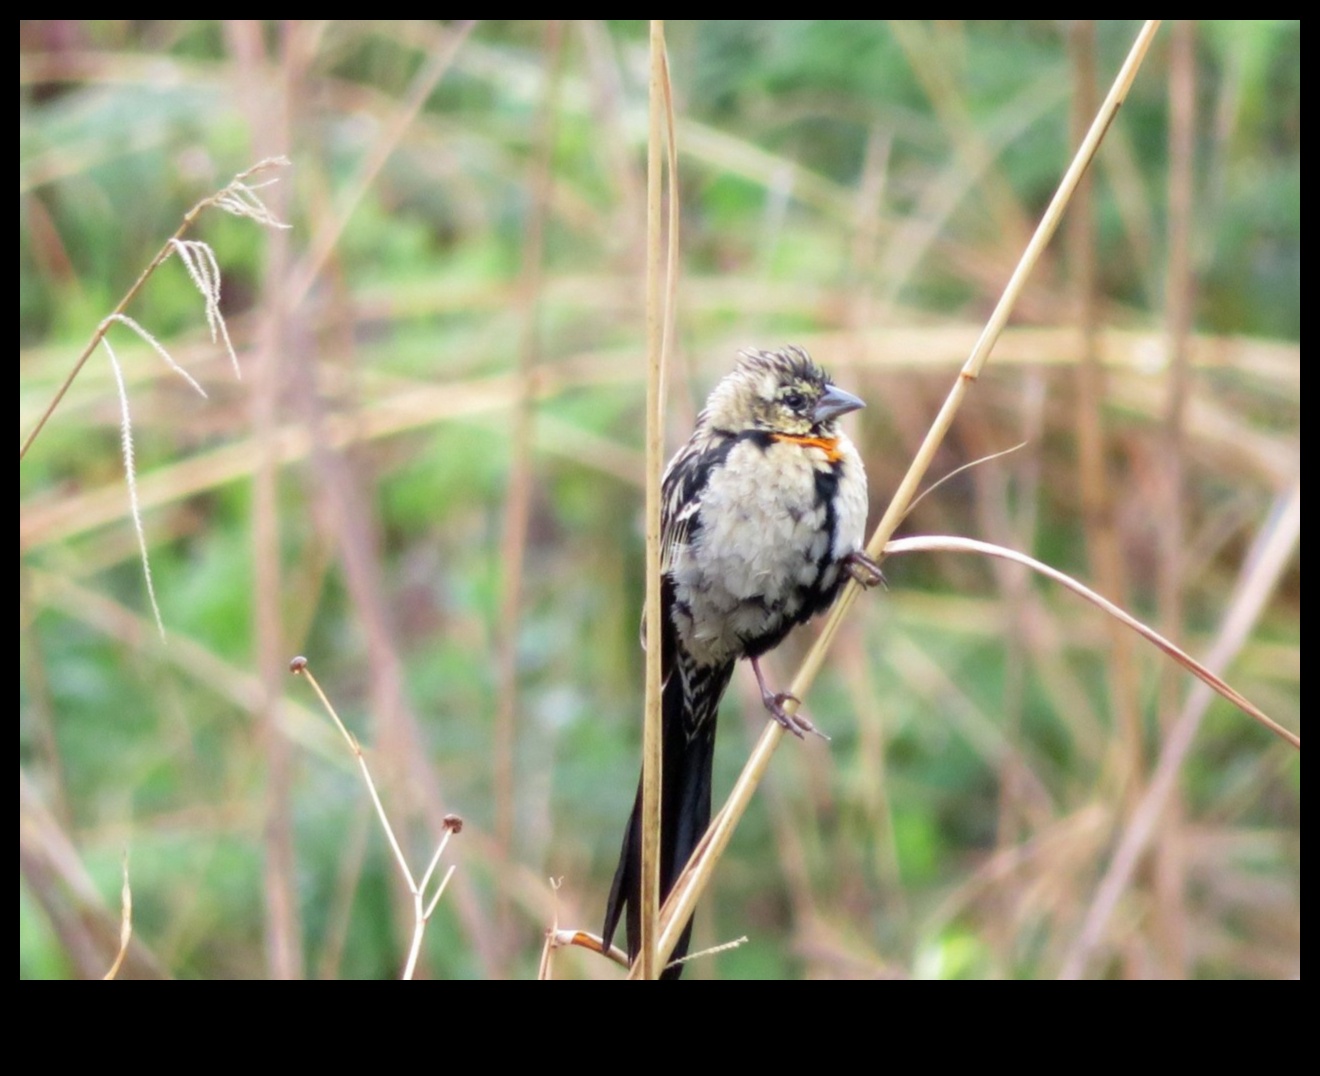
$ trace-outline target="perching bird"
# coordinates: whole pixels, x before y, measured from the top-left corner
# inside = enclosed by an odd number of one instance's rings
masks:
[[[837,420],[865,404],[836,386],[803,349],[789,346],[778,352],[744,350],[737,367],[714,388],[689,440],[670,462],[662,479],[662,741],[660,898],[663,903],[709,823],[716,712],[738,658],[749,657],[769,714],[798,736],[814,726],[784,710],[791,696],[768,688],[757,659],[780,643],[792,628],[830,607],[848,574],[869,586],[881,580],[879,568],[861,552],[867,512],[867,485],[862,461]],[[608,948],[626,903],[629,958],[634,959],[640,945],[641,793],[640,784],[606,909],[603,938]],[[688,951],[690,921],[671,956],[676,961]],[[665,972],[667,979],[680,975],[680,965]]]

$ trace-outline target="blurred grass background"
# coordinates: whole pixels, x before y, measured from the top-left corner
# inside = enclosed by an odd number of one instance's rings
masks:
[[[86,341],[193,205],[260,158],[284,153],[293,163],[264,195],[288,233],[208,210],[191,234],[214,247],[243,381],[206,334],[202,303],[176,258],[163,265],[129,309],[209,390],[202,401],[126,330],[110,330],[129,385],[147,538],[168,641],[151,624],[120,460],[117,393],[103,354],[96,354],[20,466],[20,977],[100,976],[116,950],[121,854],[129,849],[135,933],[130,976],[391,978],[401,969],[412,913],[350,756],[287,661],[302,652],[363,744],[413,862],[425,863],[451,810],[468,823],[447,853],[457,873],[428,930],[421,975],[530,978],[549,924],[597,929],[636,780],[639,753],[646,24],[38,22],[20,23],[20,429],[28,432]],[[698,914],[694,949],[746,934],[748,945],[692,966],[691,977],[1053,977],[1072,956],[1093,977],[1286,977],[1300,975],[1300,757],[1220,700],[1211,705],[1144,857],[1094,942],[1078,953],[1081,927],[1192,681],[1056,588],[978,559],[932,556],[888,561],[889,590],[860,601],[805,708],[833,742],[786,743]],[[1100,153],[1091,194],[1075,204],[944,449],[942,472],[1025,440],[1022,451],[961,474],[920,504],[902,532],[967,534],[1023,549],[1085,580],[1202,655],[1232,629],[1249,570],[1300,480],[1300,25],[1293,21],[1166,25]],[[670,23],[682,194],[679,334],[668,405],[672,448],[739,347],[801,343],[869,404],[851,426],[868,463],[874,523],[995,300],[1138,24]],[[1300,728],[1300,566],[1294,546],[1286,569],[1259,594],[1227,678],[1288,728]],[[723,709],[716,796],[727,790],[764,718],[750,675],[738,674]],[[601,958],[574,949],[557,955],[558,977],[618,976]],[[769,660],[786,682],[810,628]]]

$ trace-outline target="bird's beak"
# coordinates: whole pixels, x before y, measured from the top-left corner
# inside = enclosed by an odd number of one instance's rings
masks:
[[[818,424],[827,422],[851,412],[865,407],[864,402],[859,398],[831,384],[816,405],[813,415],[813,421]]]

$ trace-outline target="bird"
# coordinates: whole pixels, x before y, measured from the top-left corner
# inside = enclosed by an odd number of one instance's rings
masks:
[[[860,398],[838,387],[802,347],[787,346],[777,350],[743,350],[735,367],[712,390],[689,441],[671,459],[662,477],[661,539],[662,761],[660,843],[660,901],[664,901],[710,823],[716,712],[739,658],[749,659],[768,715],[800,738],[815,725],[784,706],[796,697],[770,688],[758,661],[796,627],[829,608],[849,576],[868,587],[884,580],[879,568],[862,550],[868,503],[866,476],[860,454],[838,424],[841,417],[865,406]],[[628,957],[632,962],[640,946],[641,781],[608,899],[602,937],[608,952],[625,907]],[[679,978],[690,938],[689,920],[661,978]]]

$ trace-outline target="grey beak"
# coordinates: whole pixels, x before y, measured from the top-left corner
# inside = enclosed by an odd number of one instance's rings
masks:
[[[859,398],[831,384],[818,402],[813,413],[813,421],[818,424],[825,423],[851,412],[865,407],[864,402]]]

